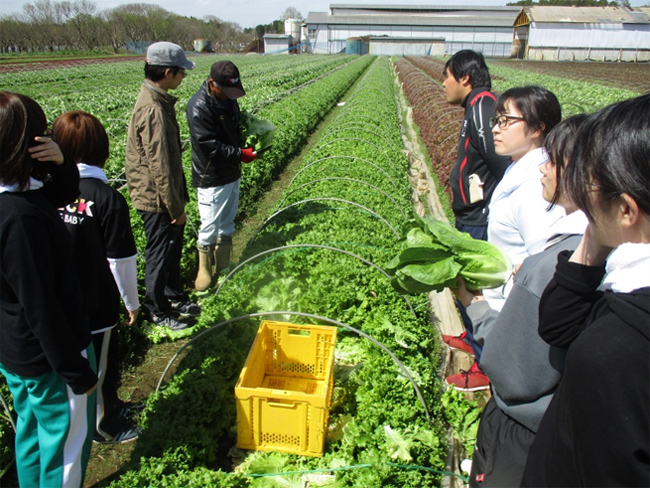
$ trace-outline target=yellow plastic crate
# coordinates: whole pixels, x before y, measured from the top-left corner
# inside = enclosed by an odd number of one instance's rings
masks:
[[[282,322],[262,321],[235,388],[235,395],[237,406],[237,447],[244,449],[265,450],[274,450],[303,455],[322,456],[327,429],[333,385],[333,366],[337,329],[333,327],[310,325],[296,325]]]

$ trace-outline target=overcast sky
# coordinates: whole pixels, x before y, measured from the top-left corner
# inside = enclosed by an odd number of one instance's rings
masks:
[[[269,23],[280,18],[288,7],[294,7],[306,18],[310,11],[319,12],[327,12],[331,3],[346,3],[342,1],[310,0],[246,0],[98,0],[90,0],[97,4],[100,10],[113,8],[117,6],[129,3],[154,3],[173,13],[189,17],[202,18],[206,15],[213,15],[223,20],[236,23],[244,28]],[[356,0],[348,3],[355,4],[393,4],[416,5],[476,5],[485,6],[504,5],[510,0],[470,0],[466,1],[452,0],[409,1],[389,0]],[[36,0],[0,0],[0,15],[6,14],[21,13],[23,6],[28,3],[35,3]],[[630,0],[633,7],[650,4],[650,0]]]

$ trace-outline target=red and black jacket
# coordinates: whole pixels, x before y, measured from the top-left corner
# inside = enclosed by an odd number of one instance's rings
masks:
[[[476,226],[482,226],[487,225],[487,214],[489,201],[496,186],[502,177],[511,160],[510,156],[498,156],[495,151],[492,132],[488,122],[490,118],[495,116],[495,105],[496,97],[486,87],[478,87],[473,89],[461,104],[465,109],[465,114],[461,128],[457,161],[450,173],[450,184],[452,191],[452,206],[457,222],[465,225]],[[483,200],[471,204],[469,196],[469,178],[470,174],[477,174],[483,184]]]

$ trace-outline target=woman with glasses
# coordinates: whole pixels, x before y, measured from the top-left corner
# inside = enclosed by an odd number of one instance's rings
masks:
[[[47,122],[42,108],[30,97],[5,91],[0,94],[0,369],[12,394],[17,415],[15,449],[19,485],[26,487],[82,486],[92,440],[96,382],[94,350],[74,267],[70,237],[56,209],[73,201],[78,194],[79,175],[73,162],[63,155],[58,145],[46,136]]]
[[[516,269],[526,257],[541,251],[550,235],[552,225],[565,214],[559,206],[547,213],[548,204],[541,196],[539,178],[540,170],[549,158],[543,146],[546,135],[561,121],[561,107],[555,95],[546,89],[534,86],[510,88],[498,98],[496,106],[497,116],[490,121],[494,138],[495,149],[498,154],[511,156],[512,162],[494,191],[489,207],[488,241],[498,246],[507,253]],[[503,305],[512,281],[504,288],[485,291],[484,295],[492,308],[498,311]]]
[[[542,197],[539,178],[541,168],[549,158],[543,146],[546,135],[561,121],[561,108],[555,95],[546,89],[534,86],[510,88],[498,98],[496,104],[496,116],[489,121],[493,134],[496,154],[510,156],[512,160],[494,191],[488,208],[488,241],[506,251],[516,271],[526,257],[542,251],[551,233],[553,224],[566,214],[559,205],[547,212],[548,203]],[[446,383],[464,391],[477,391],[489,385],[489,377],[480,369],[482,342],[475,337],[471,347],[476,360],[469,370],[446,377]],[[483,296],[492,309],[500,311],[512,286],[512,279],[501,288],[483,290]]]
[[[589,117],[579,131],[579,142],[563,181],[568,197],[588,216],[589,224],[577,249],[560,253],[553,278],[540,299],[539,334],[549,345],[567,350],[565,369],[556,393],[540,425],[536,439],[531,447],[522,486],[650,486],[650,129],[650,94],[612,105]]]

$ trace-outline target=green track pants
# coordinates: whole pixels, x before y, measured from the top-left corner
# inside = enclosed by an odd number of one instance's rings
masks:
[[[18,376],[8,371],[1,363],[0,370],[5,377],[14,400],[14,407],[17,414],[15,447],[19,486],[24,487],[56,488],[61,487],[82,487],[94,432],[95,402],[95,393],[88,395],[75,395],[57,372],[53,371],[41,376],[27,378]],[[90,366],[95,368],[94,350],[92,344],[87,350]]]

